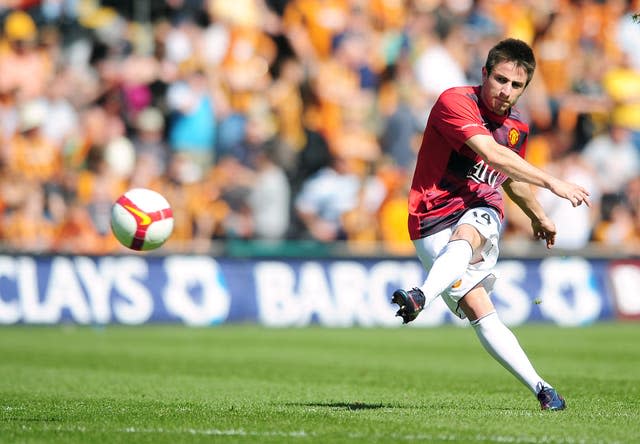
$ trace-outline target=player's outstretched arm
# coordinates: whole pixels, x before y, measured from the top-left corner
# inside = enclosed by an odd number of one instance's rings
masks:
[[[555,244],[556,228],[552,220],[548,217],[537,199],[531,185],[527,183],[509,179],[503,184],[503,188],[511,200],[519,206],[531,221],[534,239],[545,239],[547,249],[550,248]]]
[[[516,181],[546,188],[558,196],[569,200],[575,208],[583,203],[590,207],[589,192],[579,185],[559,179],[532,165],[511,150],[497,143],[493,137],[488,135],[474,135],[466,141],[467,145],[479,155],[494,169],[501,172]]]

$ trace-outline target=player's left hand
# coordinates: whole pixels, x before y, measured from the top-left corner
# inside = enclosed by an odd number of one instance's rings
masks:
[[[547,249],[551,249],[555,243],[556,229],[555,224],[548,218],[537,220],[532,220],[532,224],[533,234],[535,239],[541,239],[545,240]]]

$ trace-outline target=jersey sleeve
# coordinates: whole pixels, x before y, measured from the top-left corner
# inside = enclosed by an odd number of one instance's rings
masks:
[[[526,159],[528,137],[526,137],[517,152],[523,159]]]
[[[478,134],[491,135],[490,131],[485,125],[483,121],[476,101],[470,96],[451,90],[446,90],[439,98],[432,111],[432,123],[435,128],[446,141],[457,151],[461,149],[467,140],[473,136]]]

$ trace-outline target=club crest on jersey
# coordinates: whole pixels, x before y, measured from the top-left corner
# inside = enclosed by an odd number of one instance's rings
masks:
[[[508,132],[508,140],[509,146],[513,147],[514,146],[518,143],[520,137],[520,133],[517,129],[513,128]]]

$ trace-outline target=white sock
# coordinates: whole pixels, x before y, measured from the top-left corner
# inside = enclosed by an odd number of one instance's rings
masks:
[[[504,367],[509,371],[536,395],[542,386],[552,387],[539,376],[533,367],[514,334],[502,322],[495,311],[489,314],[471,323],[480,341],[486,350]]]
[[[450,286],[463,276],[472,257],[473,252],[470,244],[464,240],[455,240],[448,243],[443,249],[435,260],[430,270],[426,279],[420,288],[426,297],[425,306],[426,307]]]

